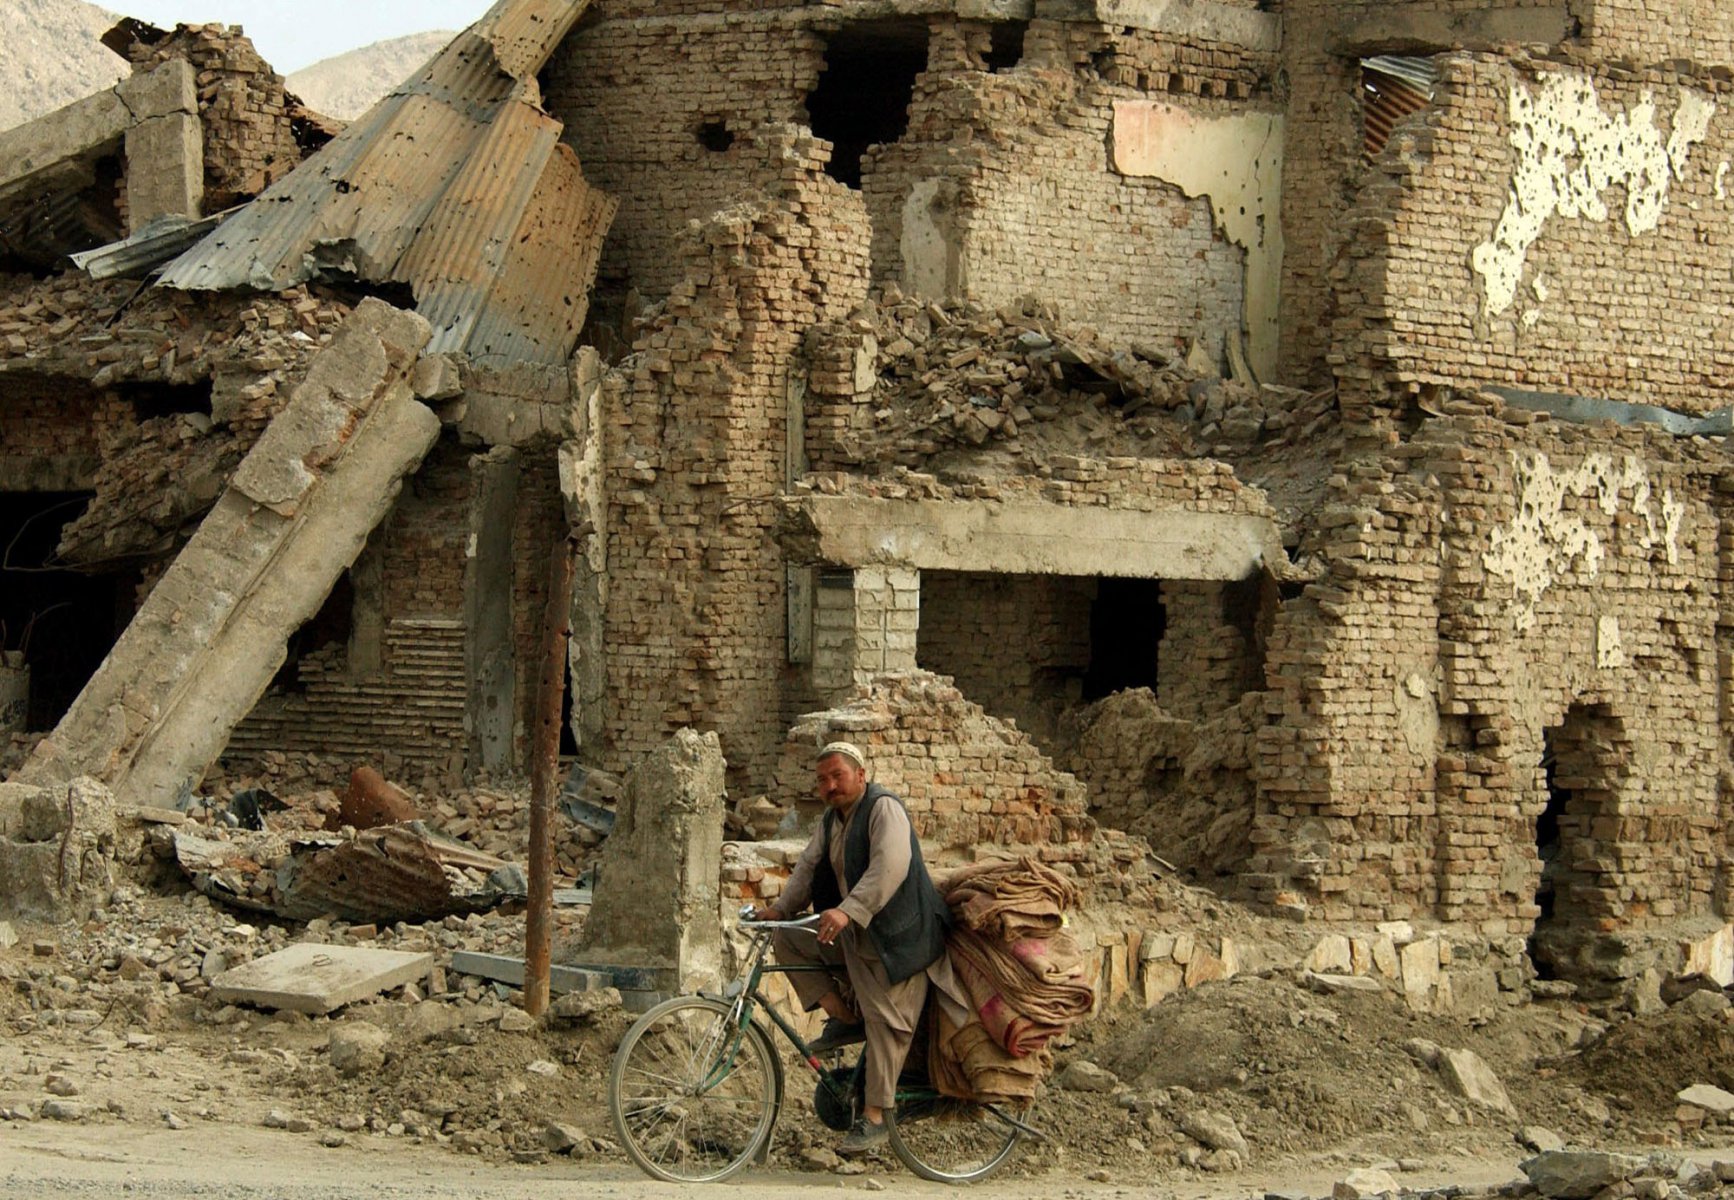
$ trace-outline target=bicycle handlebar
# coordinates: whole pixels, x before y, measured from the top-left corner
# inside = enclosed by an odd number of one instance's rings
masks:
[[[755,905],[747,905],[742,907],[738,915],[739,923],[746,927],[769,930],[774,929],[816,930],[820,919],[819,914],[782,921],[753,919],[753,913],[757,910]]]

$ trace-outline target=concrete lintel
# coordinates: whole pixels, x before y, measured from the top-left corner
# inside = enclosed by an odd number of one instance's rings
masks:
[[[1558,46],[1566,40],[1573,24],[1565,0],[1548,5],[1507,5],[1451,12],[1423,10],[1415,6],[1374,3],[1346,5],[1331,17],[1330,52],[1349,58],[1383,54],[1423,54],[1457,50],[1484,50],[1515,45]]]
[[[1623,425],[1655,425],[1675,436],[1724,436],[1734,433],[1734,409],[1724,408],[1699,416],[1650,405],[1604,399],[1490,386],[1489,390],[1501,397],[1510,405],[1532,411],[1545,412],[1554,418],[1575,423],[1590,423],[1609,421]]]
[[[131,113],[135,122],[175,114],[198,115],[197,73],[191,63],[180,59],[170,59],[149,72],[128,77],[116,85],[116,91]]]
[[[149,118],[130,127],[125,134],[127,211],[129,234],[138,234],[161,217],[199,218],[202,209],[204,176],[203,126],[196,114],[172,113]]]
[[[1038,18],[1066,21],[1089,21],[1168,34],[1183,39],[1216,42],[1268,54],[1281,51],[1283,22],[1278,14],[1231,6],[1209,0],[1035,0],[1035,14]]]
[[[324,1015],[340,1007],[425,978],[435,964],[434,955],[341,945],[300,943],[222,972],[211,981],[213,999],[316,1015]]]
[[[1174,510],[1148,512],[1023,502],[903,500],[812,496],[792,502],[803,536],[786,537],[792,557],[853,567],[885,563],[918,569],[1024,574],[1215,580],[1245,579],[1262,565],[1286,562],[1277,526],[1269,517]]]

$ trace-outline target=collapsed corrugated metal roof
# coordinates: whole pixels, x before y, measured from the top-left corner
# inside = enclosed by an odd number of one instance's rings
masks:
[[[558,140],[563,125],[541,109],[536,73],[576,22],[589,0],[501,0],[418,72],[250,205],[164,269],[160,283],[174,288],[280,290],[317,278],[407,284],[435,330],[429,351],[462,351],[481,363],[566,360],[577,341],[603,240],[617,203],[584,181],[576,155]]]

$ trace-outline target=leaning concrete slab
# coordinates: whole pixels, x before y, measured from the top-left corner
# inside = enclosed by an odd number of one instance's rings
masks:
[[[365,300],[311,365],[306,379],[238,468],[229,487],[151,594],[70,711],[19,772],[18,781],[42,786],[89,774],[109,787],[124,804],[172,807],[224,747],[233,728],[252,708],[283,661],[288,637],[317,611],[343,570],[356,560],[370,531],[388,513],[405,477],[420,463],[440,432],[437,416],[413,398],[410,378],[430,330],[424,319],[373,299]]]
[[[424,978],[434,965],[434,955],[313,943],[300,943],[218,974],[211,982],[211,996],[215,1000],[316,1015],[326,1014],[342,1006]]]

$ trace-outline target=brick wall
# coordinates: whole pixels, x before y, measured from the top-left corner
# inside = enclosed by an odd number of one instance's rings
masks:
[[[860,198],[821,173],[822,147],[790,128],[766,132],[755,152],[780,163],[778,176],[763,180],[759,201],[727,209],[700,230],[681,256],[684,282],[673,290],[663,313],[604,384],[609,509],[605,753],[617,767],[658,746],[683,725],[719,731],[734,787],[767,776],[794,701],[807,695],[801,671],[787,666],[785,568],[770,535],[776,516],[771,500],[784,487],[790,365],[807,325],[843,316],[864,298],[867,278]]]
[[[1048,746],[1061,712],[1078,703],[1080,681],[1090,664],[1090,607],[1095,591],[1095,580],[1069,577],[1025,576],[929,571],[922,573],[918,662],[923,669],[953,678],[962,693],[999,719],[1010,719]]]
[[[1528,414],[1510,414],[1512,423],[1477,414],[1432,421],[1381,470],[1370,463],[1338,478],[1317,535],[1330,571],[1282,610],[1272,635],[1267,727],[1260,732],[1254,869],[1270,897],[1313,904],[1327,920],[1433,916],[1497,936],[1530,932],[1540,877],[1536,825],[1549,801],[1543,750],[1560,751],[1578,839],[1566,847],[1570,876],[1554,930],[1647,929],[1710,912],[1714,880],[1726,857],[1716,780],[1722,756],[1717,728],[1705,715],[1718,711],[1718,521],[1690,448],[1655,433],[1522,423]],[[1588,737],[1597,751],[1572,754]]]
[[[1726,181],[1734,154],[1734,88],[1718,80],[1683,80],[1670,72],[1607,72],[1459,54],[1441,59],[1441,85],[1431,109],[1396,134],[1370,175],[1349,218],[1360,233],[1339,268],[1343,296],[1334,358],[1346,387],[1378,403],[1389,385],[1496,385],[1663,405],[1698,412],[1722,406],[1734,366],[1734,349],[1722,335],[1734,293],[1728,265],[1734,250],[1734,197]],[[1552,158],[1513,146],[1532,142],[1590,148]]]

